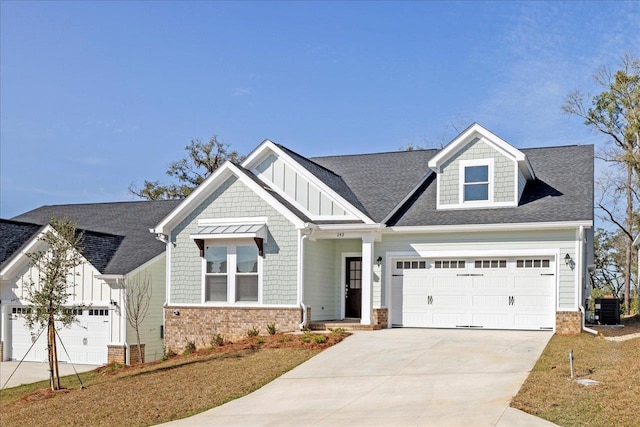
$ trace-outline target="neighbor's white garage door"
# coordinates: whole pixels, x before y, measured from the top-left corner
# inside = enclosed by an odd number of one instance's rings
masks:
[[[553,259],[540,257],[520,257],[516,258],[473,258],[400,260],[394,261],[392,305],[392,323],[403,326],[452,328],[461,327],[477,327],[497,329],[552,329],[555,323],[555,269]]]
[[[105,308],[82,309],[77,316],[78,322],[67,328],[57,330],[67,353],[58,340],[58,355],[59,361],[81,364],[106,364],[110,325],[109,320],[109,310]],[[44,362],[48,361],[47,350],[47,331],[43,332],[30,350],[32,343],[31,332],[26,325],[25,318],[20,314],[24,307],[13,307],[9,320],[10,337],[8,345],[10,353],[9,358],[13,360],[21,360],[29,350],[24,360],[27,361]]]

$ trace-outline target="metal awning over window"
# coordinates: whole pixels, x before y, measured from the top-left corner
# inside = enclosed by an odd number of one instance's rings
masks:
[[[264,256],[263,249],[263,244],[267,237],[267,225],[263,223],[258,224],[215,224],[198,227],[195,233],[190,234],[190,238],[194,239],[196,244],[200,250],[200,256],[204,257],[204,240],[227,239],[233,239],[252,238],[258,247],[260,257]]]

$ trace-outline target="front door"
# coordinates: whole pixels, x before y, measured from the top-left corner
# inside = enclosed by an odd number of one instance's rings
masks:
[[[362,263],[362,257],[346,257],[345,276],[345,317],[350,318],[361,318],[361,313]]]

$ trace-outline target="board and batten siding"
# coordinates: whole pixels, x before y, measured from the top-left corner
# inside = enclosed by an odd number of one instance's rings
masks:
[[[281,159],[272,153],[255,168],[260,178],[268,182],[274,187],[283,192],[298,203],[301,208],[314,216],[345,216],[349,214],[317,187],[303,176],[298,173]]]
[[[237,178],[231,177],[218,187],[214,192],[171,231],[171,239],[175,246],[171,249],[170,304],[202,304],[202,259],[199,255],[199,250],[189,235],[198,229],[198,219],[207,219],[243,217],[268,217],[268,237],[264,245],[263,280],[263,304],[278,304],[295,305],[297,300],[297,232],[292,223]]]
[[[163,356],[164,352],[163,338],[161,336],[161,327],[163,324],[163,308],[166,298],[165,294],[166,290],[166,253],[163,253],[141,266],[126,276],[125,286],[133,281],[140,280],[147,278],[151,281],[151,292],[148,311],[139,328],[140,338],[140,342],[145,345],[145,361],[148,362],[158,360]],[[135,329],[127,321],[127,345],[137,345],[137,341]]]
[[[522,254],[528,251],[543,251],[556,252],[560,253],[560,259],[556,260],[559,270],[559,283],[557,307],[560,309],[575,310],[577,297],[576,272],[566,265],[563,258],[567,253],[576,261],[576,229],[565,229],[563,230],[503,232],[498,231],[492,232],[441,233],[428,235],[412,234],[384,234],[382,242],[376,243],[376,258],[380,253],[383,257],[388,252],[399,252],[418,256],[419,252],[427,252],[435,254],[445,251],[471,251],[480,254],[489,251],[501,252],[508,256],[510,251],[517,251]],[[384,289],[388,275],[386,269],[382,273],[381,285]]]
[[[85,259],[83,263],[73,269],[73,273],[67,279],[69,297],[67,301],[69,306],[82,305],[92,308],[104,308],[109,309],[110,329],[110,341],[114,343],[121,343],[125,341],[122,335],[122,328],[124,320],[119,312],[119,308],[114,308],[109,302],[116,301],[119,307],[124,307],[123,292],[115,285],[110,285],[104,281],[95,277],[101,273]],[[2,281],[0,296],[0,301],[12,303],[9,305],[29,305],[28,296],[28,289],[32,282],[37,289],[40,285],[40,277],[39,270],[30,264],[26,258],[15,274],[11,279]]]
[[[497,203],[502,202],[514,202],[514,196],[516,165],[514,161],[508,158],[478,138],[477,137],[442,165],[439,181],[440,205],[458,205],[460,200],[460,170],[459,163],[464,160],[493,159],[494,164],[492,181],[493,183],[493,201]]]

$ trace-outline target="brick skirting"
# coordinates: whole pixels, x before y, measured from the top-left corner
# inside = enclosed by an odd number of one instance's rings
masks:
[[[108,351],[108,357],[107,364],[115,364],[126,365],[126,346],[122,345],[107,345]]]
[[[385,308],[374,308],[373,311],[373,324],[376,325],[380,325],[382,329],[383,328],[388,328],[388,310]]]
[[[165,330],[165,351],[183,352],[188,342],[194,342],[197,348],[208,347],[218,333],[228,340],[234,340],[246,337],[248,329],[257,328],[262,335],[267,333],[266,324],[275,323],[278,332],[288,332],[298,330],[302,317],[300,308],[280,308],[258,307],[246,308],[224,307],[193,307],[172,306],[164,308]]]
[[[557,311],[556,314],[556,334],[561,335],[579,335],[582,331],[582,316],[581,312],[577,311]]]
[[[142,360],[141,362],[137,359],[139,359],[139,355],[137,343],[129,346],[129,363],[130,365],[134,365],[145,362],[145,344],[140,344],[141,352],[142,356]]]

